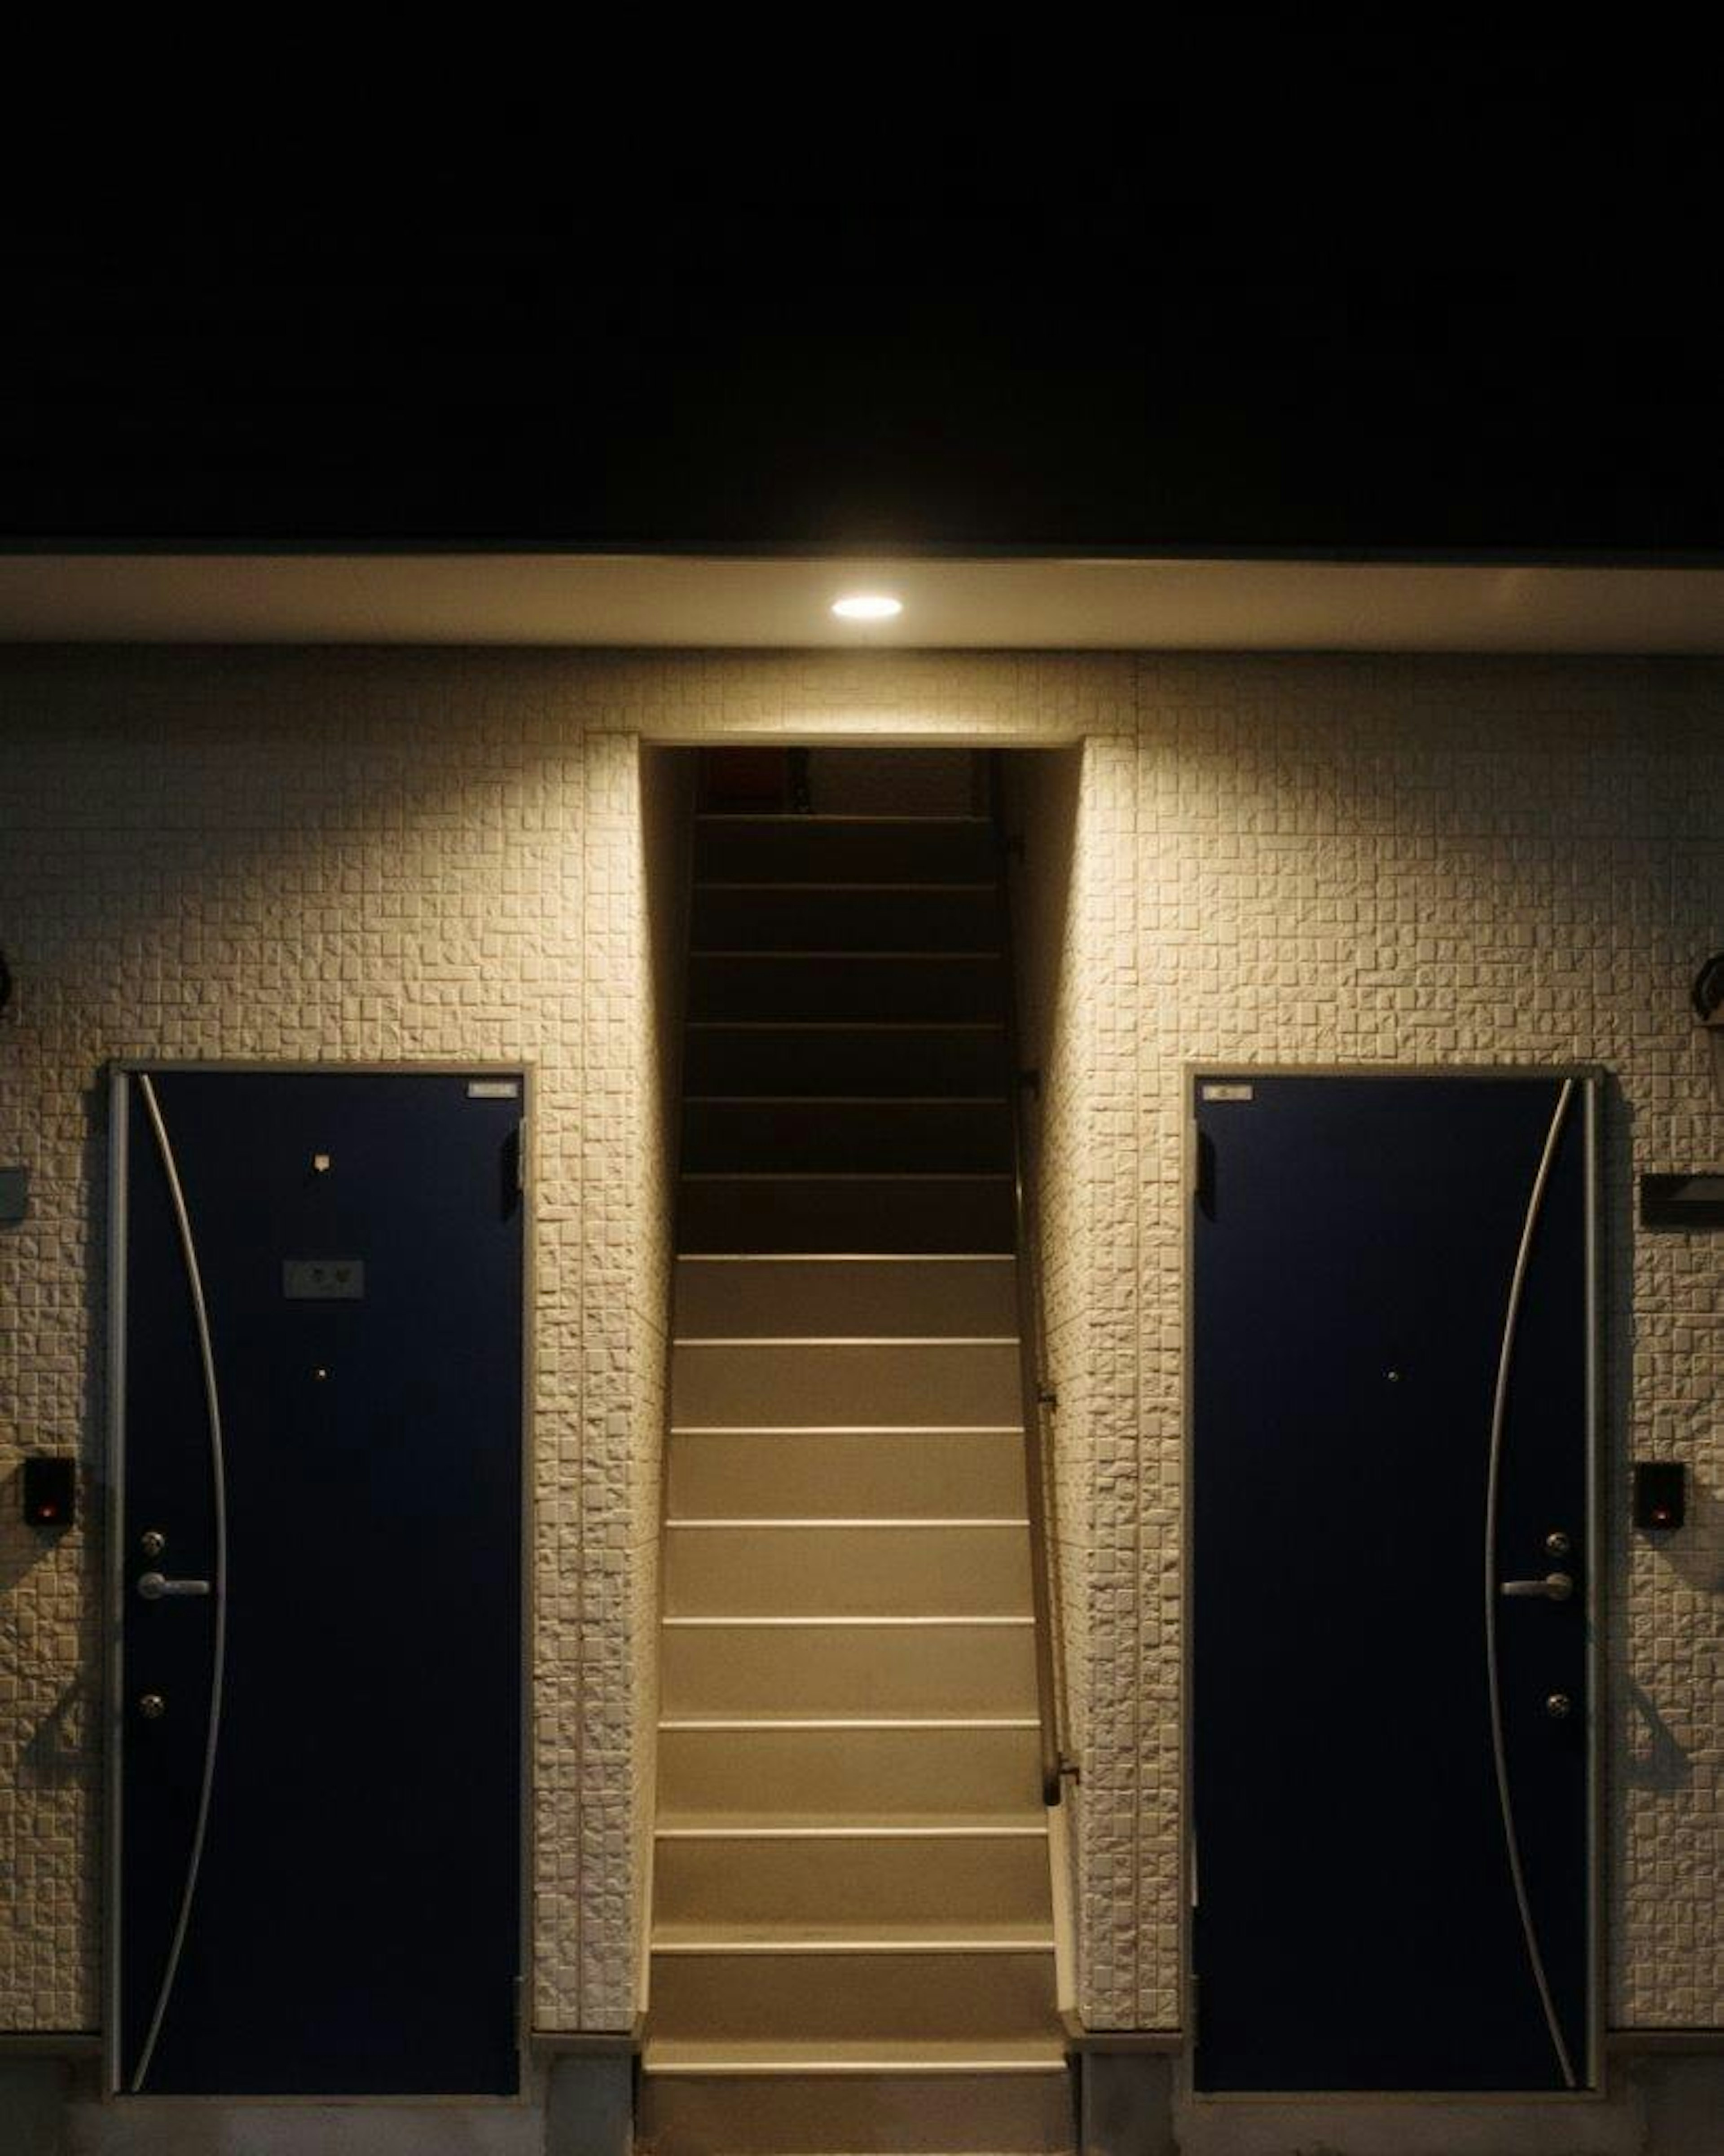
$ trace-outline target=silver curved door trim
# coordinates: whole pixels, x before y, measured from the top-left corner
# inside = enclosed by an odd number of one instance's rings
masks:
[[[208,1730],[198,1804],[177,1922],[145,2041],[130,2086],[132,2093],[140,2092],[146,2076],[177,1975],[196,1891],[210,1808],[219,1735],[224,1670],[227,1568],[227,1526],[223,1445],[219,1399],[208,1311],[191,1224],[172,1147],[151,1076],[139,1072],[136,1081],[151,1125],[175,1214],[198,1336],[210,1440],[214,1525],[213,1568],[214,1635]]]
[[[1525,1881],[1507,1772],[1496,1647],[1498,1583],[1496,1578],[1497,1527],[1507,1390],[1532,1240],[1543,1205],[1558,1145],[1575,1089],[1575,1080],[1568,1079],[1558,1096],[1529,1199],[1509,1292],[1493,1400],[1485,1525],[1484,1586],[1486,1661],[1494,1764],[1506,1850],[1525,1943],[1552,2041],[1566,2086],[1573,2091],[1579,2086],[1552,1999]]]

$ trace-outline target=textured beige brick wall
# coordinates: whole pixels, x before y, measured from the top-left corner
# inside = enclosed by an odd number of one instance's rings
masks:
[[[0,935],[21,980],[18,1013],[0,1024],[0,1157],[28,1161],[37,1179],[31,1222],[0,1233],[0,1448],[97,1448],[101,1163],[91,1088],[110,1056],[531,1058],[536,1065],[536,2015],[546,2026],[618,2026],[632,2008],[649,1732],[665,1209],[646,861],[637,737],[1086,742],[1069,817],[1074,874],[1063,922],[1070,973],[1050,1054],[1049,1193],[1075,1235],[1055,1289],[1062,1532],[1083,1759],[1084,1999],[1095,2021],[1167,2025],[1176,2017],[1182,1066],[1188,1060],[1598,1060],[1621,1084],[1611,1120],[1613,1462],[1645,1450],[1684,1453],[1696,1473],[1696,1526],[1670,1551],[1630,1541],[1613,1494],[1612,1987],[1614,2019],[1651,2025],[1723,2021],[1724,1681],[1717,1612],[1724,1575],[1724,1294],[1716,1240],[1636,1237],[1628,1203],[1631,1170],[1719,1162],[1724,1132],[1685,1001],[1686,975],[1724,937],[1724,670],[1707,665],[1367,660],[206,652],[8,654],[0,667]],[[96,1550],[88,1529],[49,1547],[0,1519],[0,2019],[14,2028],[90,2025],[98,2002]]]
[[[1008,765],[1008,819],[1024,845],[1013,881],[1025,1055],[1043,1075],[1028,1116],[1044,1318],[1044,1368],[1058,1403],[1049,1419],[1054,1580],[1061,1619],[1066,1744],[1080,1765],[1080,1778],[1065,1785],[1077,1859],[1080,2008],[1093,2026],[1178,2024],[1178,1753],[1164,1742],[1178,1646],[1159,1637],[1163,1610],[1144,1567],[1167,1562],[1167,1543],[1147,1541],[1145,1507],[1157,1502],[1154,1467],[1138,1453],[1138,1245],[1141,1207],[1137,1110],[1133,737],[1115,732]],[[1153,1971],[1140,2010],[1140,1970]]]
[[[1724,1127],[1686,993],[1698,961],[1724,943],[1724,679],[1706,665],[1290,660],[1147,663],[1141,669],[1137,747],[1139,1128],[1143,1161],[1141,1457],[1146,1478],[1171,1490],[1180,1427],[1182,1068],[1192,1060],[1436,1064],[1516,1060],[1602,1063],[1619,1088],[1608,1117],[1611,1725],[1610,2016],[1623,2024],[1724,2023],[1724,1639],[1719,1592],[1724,1589],[1724,1242],[1637,1234],[1631,1204],[1634,1174],[1724,1159]],[[1694,1527],[1668,1551],[1624,1531],[1626,1461],[1654,1450],[1688,1458],[1700,1491]],[[1172,1532],[1145,1489],[1141,1516],[1158,1542]],[[1159,1971],[1143,1969],[1137,1998],[1148,2009]]]
[[[1719,1598],[1724,1589],[1724,1255],[1716,1238],[1638,1235],[1631,1202],[1636,1173],[1724,1160],[1724,1126],[1685,992],[1699,959],[1724,942],[1724,676],[1705,665],[1208,658],[1139,662],[1131,740],[1091,738],[1076,787],[1032,760],[1026,826],[1055,878],[1069,856],[1043,1142],[1050,1357],[1061,1396],[1060,1503],[1069,1562],[1067,1641],[1081,1743],[1082,2007],[1093,2024],[1178,2021],[1180,1516],[1183,1265],[1183,1073],[1192,1061],[1440,1064],[1498,1060],[1598,1061],[1617,1081],[1609,1120],[1610,1435],[1609,2015],[1629,2026],[1724,2023],[1724,1660]],[[1624,1528],[1626,1461],[1646,1453],[1686,1457],[1696,1477],[1693,1526],[1660,1550]]]
[[[202,654],[9,654],[0,670],[0,934],[19,975],[18,1009],[0,1028],[0,1151],[33,1169],[33,1219],[0,1238],[0,1445],[80,1450],[90,1467],[84,1526],[52,1546],[0,1517],[0,2021],[13,2027],[89,2027],[98,2014],[100,1282],[103,1200],[98,1078],[110,1057],[527,1059],[536,1065],[536,2018],[546,2026],[623,2025],[632,2010],[643,1729],[633,1710],[652,1640],[640,1634],[657,1510],[641,1416],[656,1415],[662,1328],[650,1286],[663,1188],[652,1085],[637,742],[613,676],[531,656]]]

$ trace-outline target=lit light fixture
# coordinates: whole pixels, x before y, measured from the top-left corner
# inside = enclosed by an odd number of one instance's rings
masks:
[[[855,593],[834,601],[831,608],[833,614],[844,620],[859,622],[878,622],[894,619],[902,612],[902,603],[897,598],[880,593]]]

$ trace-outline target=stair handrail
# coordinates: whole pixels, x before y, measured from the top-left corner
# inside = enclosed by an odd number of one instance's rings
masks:
[[[1023,850],[1006,829],[1003,754],[996,749],[990,754],[990,801],[998,852],[999,932],[1009,1085],[1018,1358],[1034,1628],[1042,1793],[1047,1808],[1060,1804],[1065,1779],[1079,1779],[1080,1768],[1066,1742],[1068,1697],[1060,1625],[1057,1548],[1053,1527],[1054,1502],[1049,1478],[1050,1445],[1044,1441],[1044,1424],[1058,1404],[1047,1370],[1045,1324],[1038,1250],[1032,1227],[1034,1162],[1026,1134],[1024,1093],[1040,1086],[1040,1074],[1021,1063],[1011,861]]]

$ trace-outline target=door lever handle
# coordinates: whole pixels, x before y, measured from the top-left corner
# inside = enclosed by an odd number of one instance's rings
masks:
[[[168,1578],[158,1571],[150,1571],[141,1575],[136,1583],[137,1592],[144,1599],[151,1600],[171,1597],[202,1597],[210,1594],[211,1586],[209,1580],[195,1578]]]
[[[1564,1603],[1573,1595],[1574,1582],[1571,1575],[1562,1572],[1552,1572],[1542,1578],[1503,1581],[1500,1585],[1500,1594],[1506,1598],[1538,1598]]]

